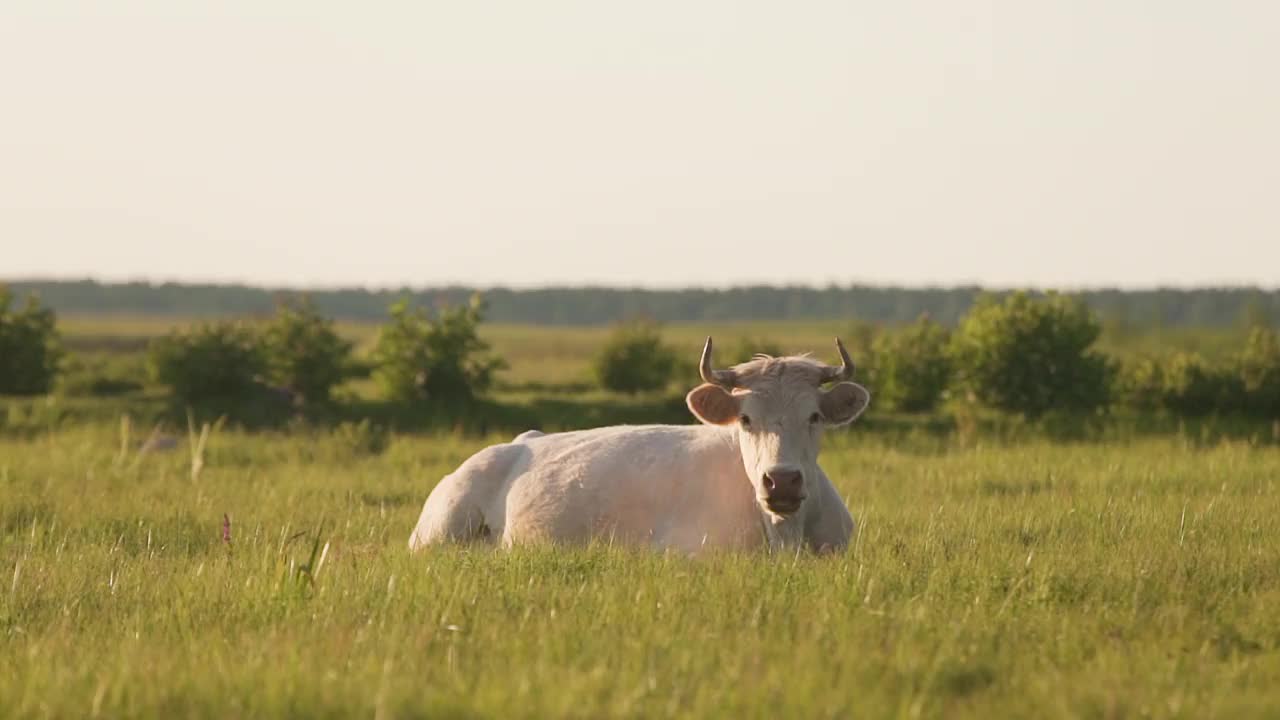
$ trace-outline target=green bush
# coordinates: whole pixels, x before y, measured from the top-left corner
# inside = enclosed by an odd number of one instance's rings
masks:
[[[110,397],[126,395],[142,391],[144,387],[144,383],[137,379],[82,370],[65,373],[57,386],[59,394],[75,397]]]
[[[946,329],[923,315],[917,322],[897,332],[882,334],[874,342],[874,383],[878,399],[892,408],[906,412],[928,412],[937,408],[949,384],[951,376],[951,363],[948,351],[950,335]]]
[[[331,441],[348,454],[352,456],[371,456],[381,454],[389,445],[391,438],[389,430],[384,426],[372,424],[369,419],[365,418],[358,422],[345,421],[333,429]]]
[[[1164,411],[1184,417],[1197,417],[1215,414],[1240,415],[1250,413],[1266,416],[1280,411],[1280,351],[1272,345],[1274,338],[1268,338],[1265,331],[1256,331],[1242,354],[1233,362],[1211,362],[1196,353],[1179,353],[1164,359],[1147,357],[1125,362],[1116,384],[1117,399],[1126,406],[1141,411]]]
[[[1115,400],[1126,407],[1141,411],[1152,412],[1167,409],[1164,365],[1159,359],[1151,357],[1141,357],[1127,360],[1121,364],[1116,378],[1114,390]]]
[[[1081,301],[1054,293],[1040,299],[1019,291],[1000,301],[990,295],[984,295],[962,321],[951,342],[950,351],[960,387],[982,404],[1033,419],[1051,411],[1092,411],[1108,403],[1111,367],[1106,358],[1091,348],[1100,334],[1100,323]]]
[[[842,336],[847,348],[854,359],[873,357],[876,341],[885,331],[881,324],[855,319],[850,322],[844,335]],[[863,369],[860,363],[859,368],[860,375]]]
[[[640,320],[620,324],[613,331],[594,361],[595,374],[602,387],[612,391],[632,394],[663,389],[670,383],[677,365],[677,357],[675,351],[663,342],[659,326],[651,321]]]
[[[756,355],[764,354],[774,357],[780,357],[786,354],[779,344],[770,340],[763,338],[743,337],[724,355],[726,365],[732,365],[750,361]]]
[[[0,285],[0,394],[19,395],[38,395],[50,392],[58,376],[63,355],[56,326],[56,317],[52,310],[41,307],[35,295],[28,296],[21,310],[14,308],[12,292]]]
[[[146,356],[133,353],[71,353],[64,362],[57,386],[57,393],[68,396],[106,397],[124,395],[141,391],[147,378]]]
[[[186,331],[176,331],[153,341],[148,349],[148,365],[152,378],[159,383],[168,386],[176,399],[191,405],[218,404],[241,401],[259,394],[263,390],[257,379],[266,371],[266,360],[257,334],[250,327],[238,322],[224,321],[205,325]]]
[[[1249,412],[1270,419],[1280,418],[1280,338],[1274,330],[1256,326],[1251,332],[1245,348],[1238,360],[1245,409]]]
[[[490,388],[495,373],[504,366],[502,360],[490,354],[488,345],[478,337],[478,328],[483,319],[484,305],[478,295],[467,306],[443,309],[433,318],[422,309],[410,309],[406,300],[397,303],[390,308],[391,322],[381,330],[373,353],[374,375],[388,399],[399,402],[417,402],[426,400],[450,405],[468,401]]]
[[[328,404],[333,388],[343,382],[348,375],[353,344],[337,335],[332,321],[322,316],[311,302],[305,300],[297,303],[282,303],[263,335],[263,350],[271,382],[296,394],[308,405]]]
[[[1238,373],[1231,366],[1210,364],[1196,354],[1181,353],[1172,357],[1163,370],[1164,379],[1162,405],[1168,410],[1176,414],[1186,416],[1202,416],[1220,412],[1231,413],[1239,411],[1243,408],[1244,388]]]

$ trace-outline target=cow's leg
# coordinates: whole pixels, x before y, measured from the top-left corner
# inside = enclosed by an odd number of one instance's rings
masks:
[[[494,542],[502,535],[505,516],[505,496],[511,476],[522,471],[529,458],[529,450],[521,444],[505,444],[484,449],[466,461],[453,473],[444,477],[426,500],[417,525],[409,541],[409,550],[417,550],[427,545],[445,542]]]
[[[815,480],[815,497],[809,501],[814,502],[813,509],[817,512],[811,512],[805,527],[805,538],[811,548],[821,554],[833,553],[838,554],[845,551],[856,528],[856,524],[843,500],[825,473],[820,470]]]
[[[417,550],[427,545],[444,542],[457,542],[483,540],[489,533],[481,507],[460,484],[456,475],[447,475],[432,492],[424,504],[421,515],[409,542],[410,550]]]

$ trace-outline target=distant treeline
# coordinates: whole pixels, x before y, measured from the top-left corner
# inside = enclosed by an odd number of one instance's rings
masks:
[[[727,289],[650,290],[591,287],[559,287],[519,290],[503,288],[482,289],[490,322],[547,325],[599,325],[639,316],[667,323],[857,319],[873,323],[903,324],[925,314],[952,327],[983,291],[980,287],[911,288],[852,285],[821,288],[752,286]],[[225,285],[126,283],[113,284],[87,281],[7,281],[18,297],[35,291],[44,304],[63,314],[126,314],[188,316],[243,316],[272,313],[280,298],[309,295],[322,313],[344,320],[384,320],[389,305],[403,297],[422,306],[463,305],[477,289],[465,287],[379,290],[354,289],[298,290]],[[1226,327],[1280,322],[1280,290],[1225,288],[1132,290],[1103,289],[1074,292],[1107,322],[1136,327]]]

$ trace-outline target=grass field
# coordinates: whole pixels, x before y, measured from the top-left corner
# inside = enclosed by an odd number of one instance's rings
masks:
[[[1172,438],[1128,442],[994,445],[920,436],[908,442],[855,428],[832,438],[822,460],[861,525],[849,552],[834,558],[753,554],[692,559],[605,547],[524,549],[510,553],[448,547],[411,558],[404,547],[420,506],[437,478],[490,439],[398,434],[380,453],[346,433],[213,434],[199,478],[193,479],[185,438],[169,452],[140,453],[107,422],[0,442],[0,717],[587,717],[722,716],[779,717],[1276,717],[1280,710],[1280,450],[1228,442],[1200,444]],[[223,514],[230,519],[230,542],[223,541]]]
[[[410,557],[405,545],[422,503],[437,480],[477,449],[536,423],[545,429],[652,420],[689,421],[680,396],[696,379],[693,363],[706,333],[728,355],[750,338],[831,359],[831,336],[852,331],[848,323],[668,326],[665,339],[689,356],[670,392],[630,398],[596,389],[589,365],[609,329],[483,326],[483,336],[511,363],[476,424],[403,424],[375,402],[371,380],[348,383],[346,414],[374,417],[374,427],[330,421],[291,423],[253,434],[229,425],[214,430],[195,473],[186,429],[155,385],[114,398],[79,395],[0,401],[0,717],[1017,717],[1279,717],[1280,688],[1280,424],[1115,417],[1065,428],[950,412],[927,418],[878,412],[831,438],[821,460],[860,523],[854,543],[841,557],[719,555],[695,559],[612,547],[489,549],[449,547]],[[144,378],[142,349],[176,322],[165,318],[62,318],[60,325],[84,376]],[[1204,333],[1114,341],[1126,353],[1163,341],[1169,348],[1228,347],[1233,335]],[[158,418],[171,449],[147,452],[138,447]],[[377,326],[343,324],[340,329],[367,351]],[[127,438],[119,430],[123,411],[136,419]]]

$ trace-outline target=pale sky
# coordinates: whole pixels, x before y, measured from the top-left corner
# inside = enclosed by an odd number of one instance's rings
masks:
[[[838,282],[1073,287],[1280,283],[1280,3],[1263,0],[856,1],[806,2],[560,0],[352,2],[265,0],[5,0],[0,7],[0,275],[203,280],[310,286],[623,284],[659,287]]]

